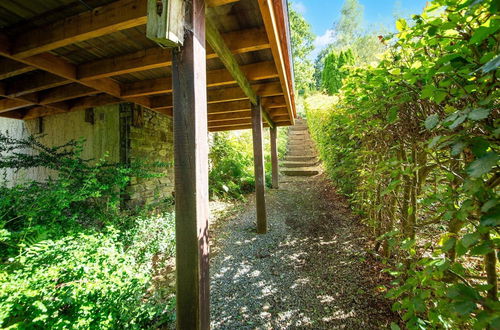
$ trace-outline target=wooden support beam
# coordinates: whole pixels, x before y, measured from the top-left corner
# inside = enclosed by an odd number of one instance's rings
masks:
[[[134,97],[128,98],[121,96],[122,85],[110,78],[105,78],[88,81],[79,81],[77,78],[77,66],[66,60],[49,53],[45,53],[39,54],[25,58],[18,58],[10,54],[10,42],[6,36],[0,33],[0,55],[13,59],[60,77],[69,81],[70,82],[77,82],[83,85],[94,89],[99,92],[108,94],[115,97],[120,98],[127,102],[132,102],[138,104],[147,108],[151,108],[150,99],[145,97]]]
[[[257,232],[264,235],[267,231],[267,218],[265,200],[265,174],[263,148],[263,135],[262,112],[260,100],[259,99],[256,105],[252,104],[252,133],[253,139],[254,161],[255,183],[255,187],[257,223]]]
[[[263,106],[264,107],[267,109],[282,108],[286,108],[287,106],[285,99],[286,98],[282,95],[278,96],[270,97],[268,97],[262,100]]]
[[[241,88],[237,87],[227,87],[222,89],[210,90],[208,93],[208,102],[211,103],[224,102],[241,100],[248,99],[248,96],[243,92]],[[263,83],[253,85],[253,87],[257,93],[261,97],[265,97],[281,95],[283,94],[281,87],[279,83]]]
[[[207,40],[221,61],[248,98],[252,104],[256,105],[258,100],[258,96],[252,87],[247,77],[240,67],[237,61],[226,44],[213,22],[209,18],[206,23],[207,29]],[[259,105],[260,109],[264,112],[263,116],[272,128],[274,126],[273,122],[266,111]]]
[[[226,113],[212,114],[208,113],[208,118],[209,124],[216,124],[216,122],[219,122],[235,120],[246,119],[247,122],[250,123],[251,115],[251,110],[244,110],[246,111],[232,112]]]
[[[33,105],[33,103],[26,101],[25,101],[14,99],[5,98],[0,100],[0,113],[3,113]]]
[[[270,129],[270,138],[271,152],[272,174],[272,186],[275,190],[279,188],[279,169],[278,158],[277,137],[277,127],[273,127],[271,128]]]
[[[247,100],[244,100],[240,101],[234,101],[223,103],[208,104],[208,114],[221,114],[234,112],[245,111],[250,111],[251,109],[251,105],[249,101]]]
[[[127,84],[124,87],[122,95],[124,97],[131,97],[170,93],[172,90],[172,77],[167,77],[165,78],[160,78],[140,81]],[[242,70],[246,73],[248,73],[249,80],[254,81],[262,80],[277,77],[277,72],[273,62],[267,61],[242,66]],[[225,69],[207,71],[207,87],[216,87],[233,84],[236,82],[230,73]]]
[[[23,33],[17,36],[12,46],[12,54],[17,57],[24,58],[49,51],[75,43],[98,37],[118,31],[146,24],[147,20],[146,11],[146,4],[147,0],[118,0],[107,5],[99,7],[48,25],[32,30]]]
[[[191,27],[185,31],[183,48],[173,50],[173,96],[174,108],[173,112],[176,216],[176,237],[177,329],[210,329],[209,302],[209,254],[208,231],[209,202],[208,189],[208,162],[206,60],[205,39],[205,0],[193,0],[186,2],[185,26]]]
[[[124,102],[120,99],[106,94],[100,94],[100,95],[83,97],[63,103],[67,108],[61,107],[61,103],[58,102],[59,108],[50,107],[54,105],[54,104],[43,106],[35,107],[31,109],[27,110],[22,119],[26,120],[53,115],[64,113],[77,111],[82,109]]]
[[[10,97],[19,97],[19,96],[44,90],[64,85],[70,83],[67,80],[47,72],[39,71],[27,75],[18,77],[6,84],[5,89],[5,96]]]
[[[172,56],[171,49],[164,49],[157,47],[151,48],[132,53],[114,57],[102,59],[82,64],[78,68],[78,78],[84,81],[120,75],[157,68],[168,67],[172,66]],[[233,54],[238,54],[270,48],[265,29],[247,29],[245,30],[230,32],[223,34],[223,38]],[[207,60],[218,57],[213,50],[207,48]]]
[[[36,69],[32,67],[6,58],[2,58],[1,60],[0,58],[0,80],[6,79],[12,77],[35,70]]]
[[[77,83],[73,83],[60,87],[47,90],[39,93],[38,100],[38,104],[48,104],[72,99],[90,95],[99,93],[97,91],[91,88],[81,85]]]
[[[232,3],[238,2],[240,0],[207,0],[207,6],[209,7],[213,7],[220,6]]]
[[[222,127],[226,126],[243,125],[251,125],[251,118],[242,118],[244,119],[238,118],[230,118],[232,119],[227,119],[223,121],[221,121],[209,122],[209,127]]]
[[[238,101],[247,101],[247,97],[239,87],[226,87],[226,88],[211,90],[208,91],[208,99],[209,109],[217,109],[221,110],[231,102]],[[263,83],[252,85],[260,97],[270,97],[280,95],[282,95],[281,85],[277,82],[273,83]],[[160,96],[152,96],[150,99],[150,109],[165,109],[172,108],[172,99],[170,95],[162,95]],[[224,103],[217,106],[214,105],[218,103]]]
[[[77,71],[77,77],[83,81],[103,78],[158,68],[171,66],[172,62],[172,50],[158,47],[148,48],[137,52],[114,57],[101,59],[79,65]]]
[[[274,1],[270,0],[258,0],[260,10],[271,46],[271,50],[276,63],[279,75],[292,124],[293,125],[295,119],[293,96],[293,90],[291,86],[292,77],[290,76],[286,66],[285,56],[289,56],[282,47],[281,38],[287,37],[280,33],[279,26],[277,21],[278,17],[283,18],[283,13],[276,13],[273,6]]]

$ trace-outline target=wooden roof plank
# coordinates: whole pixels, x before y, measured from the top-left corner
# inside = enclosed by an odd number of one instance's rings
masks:
[[[22,63],[5,58],[1,58],[3,59],[0,59],[0,80],[6,79],[9,78],[29,72],[35,70],[35,68],[26,65]]]
[[[147,80],[142,80],[124,85],[122,96],[127,97],[131,97],[149,95],[172,93],[172,77],[165,77],[167,78],[162,78]],[[267,61],[246,65],[241,67],[242,71],[246,74],[250,81],[255,81],[273,78],[277,77],[276,69],[273,63],[274,62]],[[236,82],[232,75],[225,69],[207,71],[207,87],[215,87],[233,84]]]
[[[82,64],[78,66],[78,78],[83,81],[102,78],[165,67],[170,67],[172,64],[172,54],[170,49],[163,49],[158,47],[155,47],[115,57],[102,59]],[[235,31],[223,34],[223,38],[227,43],[233,54],[239,54],[251,51],[266,49],[270,47],[265,30],[263,29],[245,29],[247,30]],[[216,53],[211,49],[207,49],[207,59],[216,58]]]
[[[5,96],[10,97],[17,97],[22,95],[31,93],[64,85],[70,83],[65,79],[60,77],[43,71],[39,71],[29,75],[23,76],[16,78],[5,85]]]
[[[97,91],[89,87],[83,86],[77,83],[73,83],[57,88],[52,89],[39,93],[38,102],[40,104],[48,104],[72,99],[90,95],[98,93]]]
[[[75,43],[102,36],[114,32],[146,24],[147,19],[146,14],[146,0],[119,0],[106,5],[94,9],[36,29],[25,32],[17,36],[15,41],[12,46],[12,54],[20,58],[24,58],[49,51]]]
[[[294,107],[292,97],[293,89],[292,91],[288,82],[293,78],[287,74],[284,57],[289,55],[284,53],[283,48],[282,50],[280,38],[284,36],[280,36],[277,19],[272,0],[257,0],[271,45],[271,50],[273,54],[273,58],[275,59],[277,67],[284,93],[292,125],[294,122]],[[279,17],[283,18],[282,12]]]

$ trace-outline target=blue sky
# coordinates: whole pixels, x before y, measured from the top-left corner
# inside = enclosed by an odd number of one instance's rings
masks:
[[[312,26],[313,31],[317,37],[315,43],[316,49],[313,55],[317,54],[319,50],[331,42],[334,37],[334,33],[332,27],[334,22],[339,18],[340,10],[344,0],[289,0],[295,9],[301,13]],[[394,30],[394,13],[397,12],[406,16],[413,14],[421,13],[427,1],[428,0],[358,0],[364,6],[364,22],[365,28],[374,26],[377,27],[384,26],[389,30]]]

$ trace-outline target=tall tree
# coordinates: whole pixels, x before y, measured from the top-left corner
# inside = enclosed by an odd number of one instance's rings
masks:
[[[314,80],[313,79],[314,69],[312,61],[309,57],[314,48],[314,43],[315,36],[312,31],[311,26],[300,13],[293,9],[293,3],[289,2],[289,15],[291,31],[292,57],[293,55],[295,82],[295,87],[298,92],[302,92],[310,89],[313,85]]]
[[[357,39],[361,35],[363,19],[364,7],[360,4],[358,0],[345,0],[341,10],[341,15],[339,20],[334,25],[334,29],[336,34],[336,38],[333,44],[336,49],[340,50],[344,50],[352,45],[353,41]]]
[[[324,68],[322,74],[322,88],[330,94],[333,94],[338,92],[342,86],[342,81],[348,74],[348,70],[344,67],[354,64],[354,57],[350,48],[346,51],[339,52],[333,51],[328,54],[325,58],[324,63]]]
[[[319,53],[315,61],[315,70],[314,77],[316,88],[322,88],[322,74],[325,62],[325,57],[333,51],[338,52],[345,52],[350,49],[354,58],[354,65],[360,65],[367,64],[378,60],[376,56],[384,50],[385,46],[378,40],[377,35],[384,34],[383,31],[377,32],[373,29],[369,32],[364,31],[363,26],[363,15],[364,9],[358,0],[345,0],[341,10],[341,14],[339,19],[333,26],[335,33],[335,41]]]

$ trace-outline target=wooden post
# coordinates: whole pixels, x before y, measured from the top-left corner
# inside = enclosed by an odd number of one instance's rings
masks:
[[[177,298],[177,329],[210,329],[209,304],[209,290],[208,201],[208,136],[207,113],[205,32],[205,0],[193,0],[185,2],[186,7],[184,44],[181,48],[173,50],[173,98],[174,152],[175,172],[176,246]]]
[[[267,231],[267,220],[265,200],[265,175],[263,151],[263,136],[262,111],[260,99],[258,98],[256,106],[252,104],[252,132],[253,138],[254,160],[255,181],[256,195],[257,230],[258,234],[265,234]]]
[[[270,128],[270,137],[271,151],[272,173],[272,186],[275,190],[279,188],[279,170],[278,161],[277,140],[277,127],[276,126]]]

